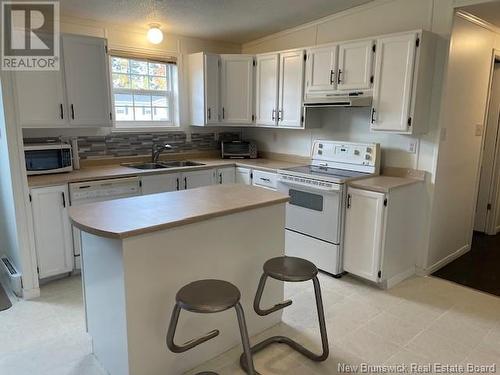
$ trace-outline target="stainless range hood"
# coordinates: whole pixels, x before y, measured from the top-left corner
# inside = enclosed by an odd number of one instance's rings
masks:
[[[372,97],[368,95],[364,95],[363,93],[352,93],[350,94],[337,94],[327,95],[327,97],[319,98],[310,98],[304,102],[304,107],[366,107],[371,106],[372,102]]]

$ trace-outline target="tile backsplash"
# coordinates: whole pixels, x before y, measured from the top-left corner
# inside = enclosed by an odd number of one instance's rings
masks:
[[[110,157],[150,155],[153,144],[163,143],[167,143],[173,146],[173,150],[165,152],[173,153],[193,151],[207,151],[220,149],[220,141],[225,140],[236,140],[240,138],[240,132],[220,132],[218,142],[215,138],[215,133],[191,133],[191,140],[187,142],[187,133],[180,131],[179,132],[157,133],[112,133],[108,135],[96,136],[78,136],[78,142],[80,159],[92,159]],[[55,142],[59,141],[59,138],[53,137],[44,137],[42,138],[24,138],[25,143]]]

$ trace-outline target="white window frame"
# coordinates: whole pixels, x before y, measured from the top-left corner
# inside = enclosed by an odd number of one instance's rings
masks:
[[[154,58],[142,58],[133,56],[129,57],[109,54],[109,64],[111,96],[111,101],[113,117],[113,132],[134,132],[155,131],[178,130],[180,126],[178,119],[178,105],[179,98],[178,89],[179,85],[178,76],[178,65],[165,62],[158,59],[156,62]],[[144,61],[162,63],[167,65],[167,83],[168,87],[166,93],[170,115],[170,121],[116,121],[116,115],[114,94],[132,94],[138,94],[153,95],[157,94],[164,95],[166,91],[129,89],[116,89],[113,87],[112,64],[111,60],[113,57],[126,58],[132,60]]]

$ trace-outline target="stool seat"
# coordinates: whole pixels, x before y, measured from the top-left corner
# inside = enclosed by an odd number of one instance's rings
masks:
[[[176,296],[176,303],[183,309],[191,312],[200,313],[214,313],[224,311],[233,307],[239,302],[241,295],[237,287],[229,282],[221,280],[206,279],[195,281],[186,285],[179,290]]]
[[[285,256],[270,259],[263,265],[264,273],[273,278],[278,280],[292,282],[300,282],[313,279],[318,273],[318,269],[313,263],[301,258]]]

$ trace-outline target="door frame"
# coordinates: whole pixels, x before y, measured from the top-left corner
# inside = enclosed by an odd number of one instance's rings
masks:
[[[500,163],[500,124],[497,129],[495,149],[494,150],[494,158],[492,167],[493,173],[489,189],[488,200],[492,205],[492,209],[486,211],[485,228],[485,233],[489,235],[495,235],[500,231],[500,227],[496,227],[495,219],[500,208],[498,207],[500,202],[497,198],[500,182],[500,174],[497,170]],[[476,198],[474,212],[474,216],[472,222],[472,231],[473,233],[476,215],[478,207],[477,204],[479,196],[482,167],[484,160],[484,148],[486,140],[486,130],[490,108],[491,94],[495,62],[500,60],[500,49],[493,49],[491,59],[489,84],[488,86],[487,105],[485,110],[485,114],[483,122],[483,129],[481,143],[480,162],[478,166],[478,170],[476,184]]]

